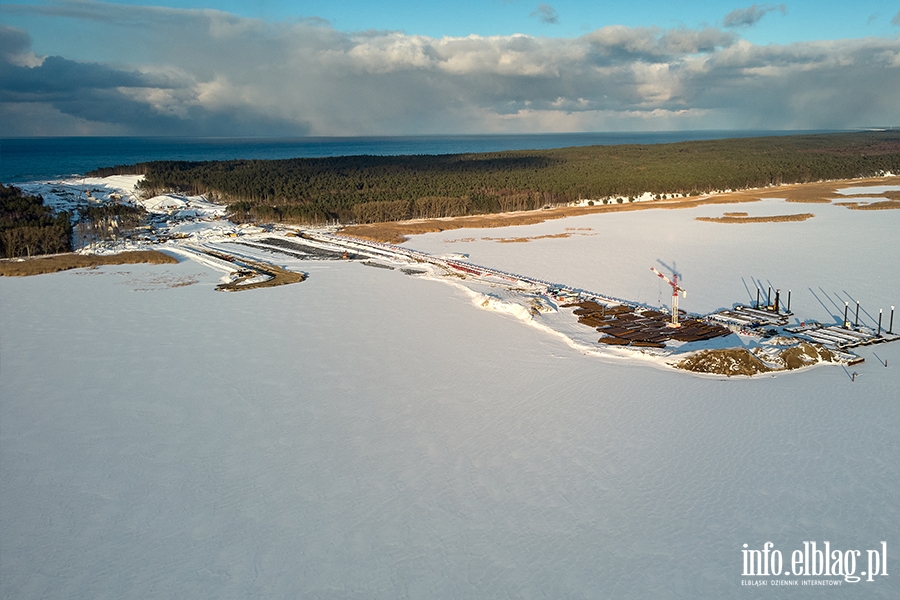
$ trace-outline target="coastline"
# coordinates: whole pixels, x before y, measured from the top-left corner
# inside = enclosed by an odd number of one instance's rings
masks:
[[[866,194],[839,194],[837,190],[851,186],[900,185],[900,176],[888,176],[781,185],[767,188],[756,188],[711,194],[694,199],[684,198],[665,200],[642,201],[620,204],[588,206],[568,206],[517,212],[414,220],[347,226],[341,229],[341,233],[374,241],[397,244],[405,242],[413,235],[467,228],[481,229],[520,225],[529,225],[562,218],[600,213],[656,209],[675,209],[690,208],[710,204],[728,204],[759,201],[765,198],[784,198],[786,202],[807,203],[830,203],[834,199],[866,198]]]

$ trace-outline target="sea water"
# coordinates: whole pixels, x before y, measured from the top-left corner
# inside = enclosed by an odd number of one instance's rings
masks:
[[[241,159],[278,159],[362,155],[423,155],[470,153],[601,145],[671,143],[685,141],[821,132],[743,130],[739,131],[703,130],[693,131],[578,133],[402,136],[366,137],[242,138],[133,137],[68,137],[0,138],[0,183],[15,183],[75,176],[98,168],[162,160],[202,161]]]

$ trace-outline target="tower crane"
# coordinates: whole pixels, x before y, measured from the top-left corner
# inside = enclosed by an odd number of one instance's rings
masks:
[[[672,320],[667,326],[673,328],[678,328],[681,326],[678,319],[678,297],[680,291],[685,298],[686,296],[686,290],[682,289],[678,284],[678,274],[673,272],[673,279],[671,280],[654,267],[649,269],[669,284],[672,288]]]

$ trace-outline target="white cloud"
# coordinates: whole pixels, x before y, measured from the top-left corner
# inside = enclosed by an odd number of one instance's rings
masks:
[[[389,134],[453,132],[684,128],[806,127],[838,128],[873,122],[900,123],[900,107],[889,99],[900,97],[900,39],[872,38],[758,46],[720,29],[606,27],[575,38],[539,38],[522,35],[435,38],[381,30],[346,34],[315,18],[288,23],[267,23],[208,10],[185,10],[109,5],[96,2],[70,2],[55,6],[69,15],[125,27],[140,21],[143,34],[135,39],[147,61],[123,68],[109,64],[80,63],[57,57],[22,62],[31,51],[26,31],[5,31],[1,102],[44,106],[105,131],[112,127],[134,133],[176,133],[214,135]],[[74,82],[80,89],[69,92],[60,81]]]

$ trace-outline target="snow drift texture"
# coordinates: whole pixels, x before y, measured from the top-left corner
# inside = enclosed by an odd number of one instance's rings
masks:
[[[805,540],[830,541],[834,548],[878,548],[884,539],[892,556],[900,539],[900,421],[897,343],[860,350],[866,361],[854,383],[843,367],[824,366],[776,377],[725,380],[694,377],[639,361],[590,357],[512,315],[479,309],[465,289],[358,264],[304,262],[310,278],[302,284],[236,294],[213,293],[220,274],[188,261],[170,267],[129,266],[0,281],[0,550],[1,596],[23,598],[619,598],[752,597],[740,584],[742,543],[796,550]],[[885,272],[898,213],[870,214],[815,204],[816,217],[804,223],[724,225],[692,221],[719,208],[603,215],[533,227],[526,236],[588,225],[601,235],[516,244],[443,242],[447,237],[497,237],[498,232],[468,231],[422,236],[408,244],[426,251],[468,251],[473,261],[651,302],[661,294],[649,266],[675,260],[690,293],[683,308],[700,312],[750,299],[744,285],[752,276],[794,289],[793,308],[830,322],[838,312],[822,295],[859,294],[869,312],[896,300],[898,286]],[[893,576],[828,591],[836,598],[895,598],[900,587]],[[748,205],[770,215],[773,205]]]

